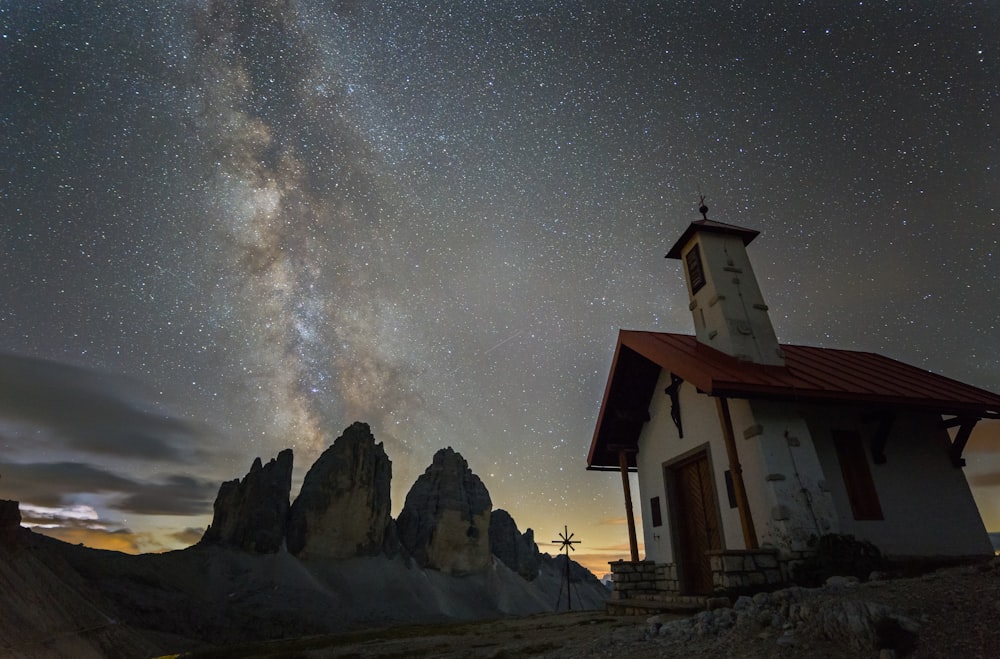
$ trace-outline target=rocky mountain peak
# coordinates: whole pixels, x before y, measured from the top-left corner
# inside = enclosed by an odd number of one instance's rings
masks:
[[[410,490],[396,524],[400,543],[419,565],[455,575],[483,571],[491,565],[489,531],[492,503],[485,485],[470,469],[466,460],[449,446],[434,455],[432,463],[416,481]]]
[[[201,542],[232,547],[253,553],[275,553],[280,549],[284,536],[285,521],[288,513],[293,457],[292,449],[285,449],[264,466],[259,456],[255,459],[248,474],[241,480],[237,479],[223,483],[215,500],[213,520],[203,536]]]
[[[290,509],[286,536],[288,551],[305,559],[324,558],[341,559],[364,555],[375,555],[381,552],[387,528],[391,524],[390,505],[391,463],[381,443],[376,443],[367,423],[355,422],[319,457],[306,474],[300,493]]]
[[[520,533],[514,520],[508,512],[502,509],[492,510],[489,529],[490,548],[493,554],[508,567],[526,580],[532,581],[538,574],[541,563],[541,557],[534,539],[534,533],[532,529],[527,529],[524,534]]]

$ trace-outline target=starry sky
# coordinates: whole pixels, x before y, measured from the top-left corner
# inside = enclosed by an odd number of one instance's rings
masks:
[[[460,451],[493,496],[543,547],[567,524],[580,540],[576,555],[596,571],[628,553],[621,483],[617,474],[585,471],[586,457],[619,328],[692,333],[681,264],[663,258],[706,196],[711,218],[762,231],[749,250],[780,341],[877,352],[994,391],[1000,391],[1000,5],[990,2],[603,2],[590,0],[421,2],[286,0],[0,1],[0,497],[20,500],[25,521],[63,539],[127,551],[158,551],[186,546],[201,536],[220,482],[245,475],[253,459],[295,449],[294,495],[311,461],[354,420],[368,421],[393,462],[393,513],[439,447]],[[1000,423],[983,421],[967,451],[967,474],[990,530],[1000,530]]]

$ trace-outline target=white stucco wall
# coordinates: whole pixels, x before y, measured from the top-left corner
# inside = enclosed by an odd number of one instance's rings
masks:
[[[812,537],[839,531],[838,516],[822,464],[817,454],[806,422],[794,409],[785,404],[768,401],[743,402],[753,413],[740,420],[747,424],[739,424],[734,417],[734,430],[741,453],[759,457],[758,470],[750,474],[744,469],[748,493],[759,495],[751,502],[759,545],[799,551],[806,550]],[[757,451],[750,450],[755,444]]]
[[[869,439],[875,431],[876,422],[862,420],[862,413],[850,407],[797,405],[763,401],[729,400],[736,444],[759,545],[796,550],[805,549],[811,537],[831,533],[845,533],[873,542],[889,557],[990,555],[993,549],[962,469],[953,467],[949,458],[950,438],[936,415],[907,411],[898,413],[885,448],[887,463],[876,466],[871,457]],[[639,440],[638,487],[646,558],[665,563],[675,562],[671,512],[663,467],[707,449],[714,479],[723,546],[727,549],[746,549],[738,509],[729,506],[724,474],[729,466],[715,399],[697,392],[691,384],[681,383],[680,401],[684,438],[680,438],[670,415],[670,398],[663,391],[670,384],[669,373],[661,373],[650,407],[650,418]],[[864,448],[885,520],[854,520],[830,429],[855,430],[865,439]],[[660,497],[662,526],[652,526],[651,497]]]
[[[861,415],[848,409],[817,407],[801,409],[810,427],[840,522],[840,532],[871,541],[888,556],[967,556],[992,554],[992,547],[962,469],[953,466],[949,458],[950,440],[939,416],[911,411],[898,413],[885,447],[886,463],[878,466],[872,461],[869,442],[865,441],[865,450],[884,517],[883,521],[862,521],[854,519],[841,474],[838,458],[829,432],[830,428],[857,431],[867,438],[874,431],[874,423],[863,423]]]
[[[658,562],[671,563],[675,562],[671,531],[671,512],[664,479],[664,465],[707,448],[715,484],[723,547],[730,549],[745,548],[737,509],[729,507],[724,474],[728,466],[715,400],[697,392],[691,384],[683,383],[680,389],[680,402],[684,438],[678,437],[677,429],[670,416],[670,397],[663,392],[670,383],[669,372],[660,375],[649,410],[651,417],[640,437],[638,459],[638,479],[646,558]],[[663,524],[657,528],[652,526],[650,503],[651,497],[659,497]]]
[[[759,546],[803,550],[812,536],[837,531],[838,517],[821,462],[813,449],[809,431],[803,419],[792,410],[780,404],[729,399],[729,406],[740,465]],[[638,478],[646,557],[661,562],[674,562],[671,510],[663,467],[707,448],[713,474],[724,549],[743,549],[747,547],[738,508],[730,506],[725,479],[729,464],[715,398],[700,393],[689,383],[681,384],[680,401],[684,437],[680,438],[670,415],[670,398],[663,392],[670,382],[668,373],[660,376],[650,408],[651,417],[639,441]],[[663,526],[652,527],[650,499],[659,496]]]
[[[682,259],[685,263],[685,276],[687,280],[693,319],[698,340],[727,354],[748,359],[757,363],[783,365],[784,360],[747,252],[740,235],[700,232],[690,241],[699,246],[706,284],[696,293],[690,296],[691,284],[686,257]],[[687,254],[693,248],[690,243],[683,252]]]

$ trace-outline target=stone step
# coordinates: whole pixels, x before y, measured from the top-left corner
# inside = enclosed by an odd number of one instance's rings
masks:
[[[680,597],[678,598],[639,599],[627,599],[609,600],[606,604],[606,610],[609,615],[624,615],[645,616],[663,613],[692,614],[707,609],[707,599],[703,597]]]

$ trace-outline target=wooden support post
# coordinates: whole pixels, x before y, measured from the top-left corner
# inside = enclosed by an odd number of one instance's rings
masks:
[[[758,542],[747,496],[733,430],[731,417],[727,399],[719,396],[716,401],[729,463],[729,469],[732,477],[733,487],[742,528],[746,549],[758,549]]]
[[[626,451],[623,449],[619,449],[619,464],[622,478],[625,502],[631,557],[631,562],[638,562],[639,558],[636,531],[633,508],[628,471],[628,460]]]

